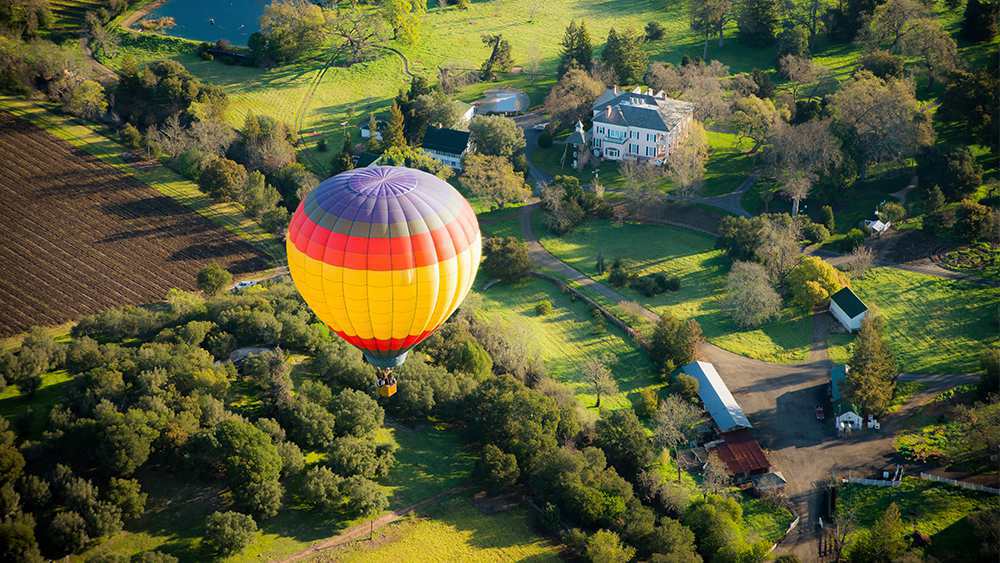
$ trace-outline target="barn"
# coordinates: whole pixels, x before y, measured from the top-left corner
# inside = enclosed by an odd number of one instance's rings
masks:
[[[696,361],[686,365],[681,369],[684,373],[697,379],[699,384],[698,392],[705,409],[709,413],[720,432],[724,433],[743,428],[752,428],[752,425],[716,370],[713,364],[706,362]]]
[[[849,287],[845,287],[840,290],[831,296],[830,306],[829,309],[831,313],[846,330],[852,332],[860,329],[861,323],[869,309]]]

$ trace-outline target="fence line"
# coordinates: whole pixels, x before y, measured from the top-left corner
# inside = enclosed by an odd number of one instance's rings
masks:
[[[898,487],[901,481],[895,481],[876,479],[869,479],[848,477],[841,480],[846,483],[847,483],[871,486],[888,487]]]
[[[927,473],[921,472],[919,478],[926,480],[945,483],[954,486],[969,490],[983,492],[1000,495],[1000,489],[990,487],[973,483],[964,482]]]
[[[613,312],[585,294],[565,281],[555,276],[542,272],[532,271],[531,275],[554,283],[563,290],[571,293],[578,299],[600,312],[603,317],[609,322],[624,332],[636,342],[641,348],[645,348],[646,344],[643,339],[641,334],[617,316]]]

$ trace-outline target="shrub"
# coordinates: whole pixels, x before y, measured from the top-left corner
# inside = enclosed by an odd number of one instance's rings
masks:
[[[821,213],[822,223],[828,230],[831,233],[835,231],[835,218],[833,210],[830,205],[825,205],[821,207]]]
[[[226,555],[238,552],[247,546],[258,527],[252,516],[232,511],[226,512],[215,512],[209,516],[206,522],[205,541],[210,547],[220,554]]]
[[[647,41],[655,41],[663,38],[665,34],[665,29],[659,22],[651,21],[646,24],[645,29],[645,37]]]
[[[484,241],[483,250],[485,257],[482,267],[487,274],[505,281],[513,281],[525,276],[531,271],[531,265],[527,245],[515,237],[490,237]]]
[[[884,221],[895,224],[906,218],[906,210],[899,202],[890,201],[881,205],[879,209],[879,217]]]
[[[632,278],[632,274],[627,271],[622,259],[615,259],[611,266],[608,275],[608,280],[611,285],[617,287],[623,287],[629,284]]]
[[[887,51],[881,50],[875,50],[869,52],[862,56],[860,63],[862,69],[867,70],[876,76],[883,79],[896,78],[902,77],[904,68],[904,61],[899,57]]]
[[[123,143],[124,144],[131,149],[136,150],[140,148],[142,144],[142,134],[135,126],[127,122],[120,132],[120,136]]]
[[[865,233],[858,228],[852,228],[841,241],[841,248],[845,251],[851,251],[864,243]]]
[[[326,152],[328,149],[327,140],[324,138],[317,143],[317,150],[320,152]]]
[[[699,381],[694,377],[684,373],[678,373],[671,387],[673,392],[693,403],[697,403],[699,399],[698,393],[699,389]]]
[[[849,284],[845,275],[821,258],[813,256],[803,256],[795,267],[788,273],[787,282],[793,302],[807,310],[823,304],[834,293]]]
[[[550,314],[553,309],[553,305],[550,300],[545,299],[539,302],[535,305],[535,310],[536,314],[540,316],[544,316]]]
[[[802,233],[803,237],[808,241],[812,243],[821,243],[831,236],[829,230],[823,225],[818,223],[808,222],[803,228]]]

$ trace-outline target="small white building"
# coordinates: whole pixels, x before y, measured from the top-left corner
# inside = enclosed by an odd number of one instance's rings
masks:
[[[594,156],[610,160],[647,160],[659,165],[664,164],[673,146],[686,134],[693,117],[694,104],[688,102],[667,98],[664,93],[638,87],[631,91],[620,91],[616,85],[602,94],[593,104],[592,128],[589,135],[589,144]]]
[[[829,311],[847,331],[852,332],[860,329],[862,321],[868,312],[868,308],[849,287],[845,287],[840,290],[831,296]]]
[[[847,400],[844,393],[847,383],[847,377],[849,366],[842,364],[835,364],[830,371],[830,379],[829,394],[835,417],[835,428],[839,435],[862,430],[863,420],[859,413],[859,409]]]
[[[874,220],[865,220],[863,224],[866,230],[868,230],[874,237],[879,237],[890,229],[891,225],[891,222],[885,222],[880,219]]]

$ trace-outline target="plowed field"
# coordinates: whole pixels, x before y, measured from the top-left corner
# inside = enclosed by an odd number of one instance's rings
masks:
[[[76,149],[27,122],[0,111],[0,337],[15,334],[35,325],[57,324],[116,305],[146,303],[159,300],[171,286],[193,290],[197,271],[209,263],[218,262],[237,274],[267,267],[267,258],[248,243],[139,181]]]

